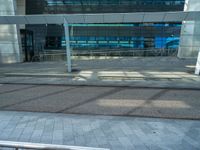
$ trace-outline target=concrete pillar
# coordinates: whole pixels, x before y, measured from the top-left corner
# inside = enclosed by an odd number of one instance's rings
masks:
[[[21,62],[21,49],[19,27],[16,25],[0,25],[0,63],[12,63]],[[0,15],[15,15],[16,13],[16,1],[14,0],[0,0]]]
[[[72,72],[71,59],[71,53],[70,46],[70,42],[69,35],[70,37],[69,30],[69,25],[66,19],[64,17],[64,25],[65,35],[66,47],[66,51],[67,65],[67,72],[70,72],[68,73]]]
[[[198,54],[200,46],[200,21],[184,21],[182,27],[181,31],[180,44],[178,53],[178,57],[181,58],[195,58],[199,55]],[[186,0],[185,3],[184,11],[200,11],[200,0]]]

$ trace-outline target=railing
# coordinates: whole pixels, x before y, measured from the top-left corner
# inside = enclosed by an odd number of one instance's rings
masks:
[[[0,141],[0,147],[8,148],[12,148],[16,150],[24,149],[41,150],[108,150],[110,149],[100,148],[94,148],[88,147],[72,146],[62,145],[46,144],[34,143],[20,142],[4,141]]]
[[[123,49],[121,50],[85,50],[87,51],[83,50],[75,51],[72,52],[73,56],[79,56],[83,55],[88,56],[175,56],[177,53],[177,49],[133,49],[131,50]]]
[[[76,50],[72,51],[72,56],[77,57],[81,56],[90,57],[102,57],[100,56],[109,57],[121,57],[126,56],[137,57],[142,56],[140,57],[157,56],[176,56],[178,51],[177,49],[147,49],[149,50],[141,49],[138,49],[134,50]],[[32,61],[55,61],[66,60],[66,53],[62,51],[47,51],[43,54],[42,54],[33,57]]]

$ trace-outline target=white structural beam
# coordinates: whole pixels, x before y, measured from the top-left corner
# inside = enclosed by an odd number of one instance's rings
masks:
[[[200,20],[200,11],[190,12],[186,12],[180,11],[178,12],[154,12],[124,13],[114,13],[84,14],[59,14],[39,15],[28,15],[8,16],[0,16],[0,24],[63,24],[64,22],[64,17],[66,20],[69,24],[76,23],[140,23],[144,22],[148,23],[149,22],[176,22]]]
[[[119,23],[123,22],[124,16],[124,14],[122,13],[118,13],[118,15],[116,15],[113,13],[108,13],[103,15],[103,20],[104,22],[108,22],[112,20],[112,21],[118,23],[116,22],[121,22]]]
[[[160,22],[161,19],[161,23],[162,22],[164,18],[166,13],[162,12],[158,13],[154,12],[150,13],[145,13],[143,18],[143,22]]]
[[[64,22],[63,23],[64,19],[63,21],[63,15],[56,14],[54,15],[44,15],[43,17],[46,22],[46,24],[63,24]]]
[[[131,22],[136,23],[139,22],[137,23],[143,22],[145,13],[125,13],[124,16],[123,23],[130,23]]]
[[[104,20],[104,15],[102,14],[86,14],[88,15],[84,15],[85,22],[88,23],[101,23],[104,22],[102,23],[106,22]]]
[[[71,53],[70,46],[69,31],[69,25],[66,19],[64,17],[64,25],[63,23],[64,27],[65,33],[66,49],[66,53],[67,65],[67,70],[69,73],[72,72],[71,61]]]
[[[163,20],[165,22],[181,22],[185,20],[186,20],[186,16],[187,16],[189,12],[183,12],[179,13],[173,12],[168,13],[164,14],[165,16]],[[188,19],[190,19],[189,17]]]

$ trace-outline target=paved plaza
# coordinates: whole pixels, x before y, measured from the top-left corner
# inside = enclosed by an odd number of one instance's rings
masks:
[[[73,68],[75,71],[71,73],[66,73],[66,67],[65,62],[41,62],[25,63],[0,65],[0,83],[7,83],[40,84],[73,85],[89,85],[112,86],[121,86],[144,87],[173,88],[191,88],[200,89],[200,77],[195,75],[194,74],[196,59],[179,59],[175,57],[141,57],[139,58],[126,57],[122,58],[117,58],[99,59],[85,60],[73,59]]]
[[[107,116],[91,116],[48,113],[15,112],[4,111],[0,111],[0,140],[7,140],[29,142],[63,144],[68,145],[85,146],[94,147],[109,148],[112,150],[166,150],[174,149],[179,150],[200,150],[200,121],[184,120],[153,119],[149,118],[121,117]]]
[[[28,142],[82,146],[105,148],[113,150],[169,150],[174,149],[179,150],[200,150],[200,91],[200,77],[194,75],[195,60],[192,59],[182,60],[172,57],[158,58],[121,58],[102,60],[74,60],[73,67],[76,71],[72,73],[66,73],[65,62],[46,62],[26,63],[1,65],[0,74],[0,140],[6,140]]]

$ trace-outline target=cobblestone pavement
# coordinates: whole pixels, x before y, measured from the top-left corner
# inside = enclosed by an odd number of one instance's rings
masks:
[[[77,86],[45,85],[36,85],[28,84],[30,85],[16,84],[0,84],[0,110],[28,111],[39,112],[47,112],[82,114],[86,114],[111,115],[136,116],[171,118],[194,119],[200,119],[200,94],[199,90],[168,89],[152,88],[142,88],[120,87],[86,86]]]
[[[200,121],[184,120],[173,120],[165,119],[145,118],[125,117],[97,116],[71,115],[48,113],[15,112],[5,111],[0,111],[0,140],[5,140],[29,142],[42,143],[48,143],[69,145],[84,146],[94,147],[109,148],[112,150],[169,150],[200,150]]]

